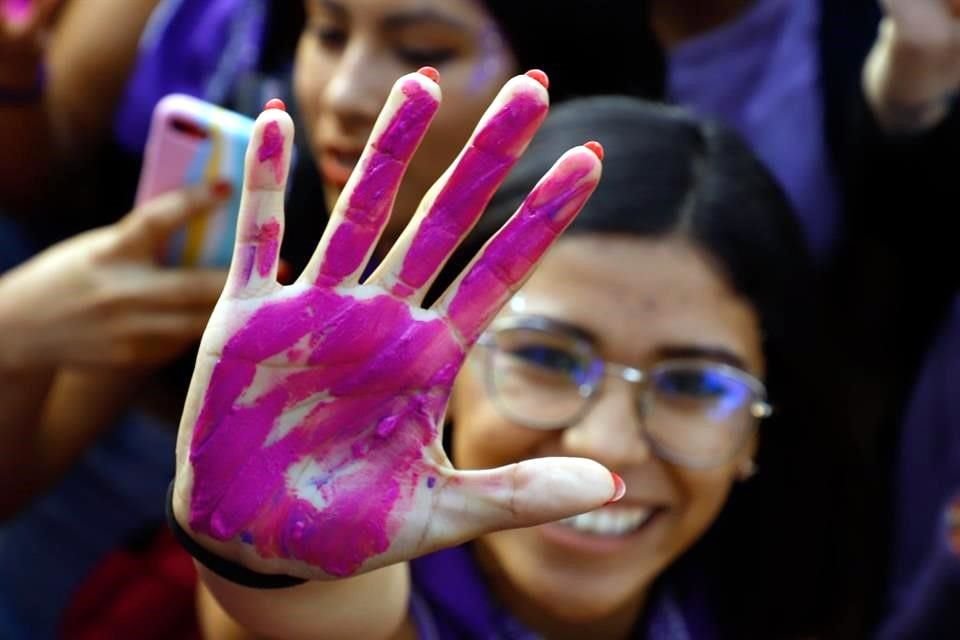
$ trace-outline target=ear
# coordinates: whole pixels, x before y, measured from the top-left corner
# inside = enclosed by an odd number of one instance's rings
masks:
[[[752,457],[745,457],[740,463],[737,468],[737,479],[741,482],[745,482],[754,476],[758,471],[757,466]]]
[[[746,481],[753,477],[759,471],[755,460],[758,449],[758,435],[754,433],[744,447],[736,470],[737,479],[742,482]]]

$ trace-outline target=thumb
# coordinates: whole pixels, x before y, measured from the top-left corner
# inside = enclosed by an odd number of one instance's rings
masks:
[[[495,469],[479,471],[453,471],[445,483],[433,514],[433,542],[442,546],[459,543],[492,531],[532,526],[558,520],[592,510],[623,497],[625,488],[622,480],[602,465],[589,459],[556,457],[531,459]]]
[[[140,205],[126,216],[122,222],[125,228],[125,239],[134,242],[147,241],[157,246],[161,245],[175,232],[193,218],[210,213],[218,205],[229,198],[232,191],[232,185],[225,179],[211,183],[197,185],[164,193]]]

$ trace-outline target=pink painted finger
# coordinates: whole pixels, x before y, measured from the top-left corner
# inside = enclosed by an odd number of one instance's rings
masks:
[[[472,344],[507,300],[523,283],[547,250],[582,208],[598,184],[601,173],[601,160],[593,150],[580,146],[565,153],[535,187],[518,210],[504,226],[487,244],[435,305],[438,312],[446,315],[466,344]]]
[[[479,471],[451,471],[448,478],[440,478],[441,491],[432,516],[428,536],[431,547],[437,548],[469,540],[492,531],[539,525],[594,510],[623,497],[625,488],[622,481],[602,465],[588,458],[535,458],[495,469]]]
[[[230,294],[243,297],[265,293],[279,286],[276,280],[283,229],[283,206],[294,135],[294,125],[289,115],[279,108],[268,108],[258,117],[246,155],[244,181],[237,226],[237,235],[226,289]]]
[[[549,98],[543,84],[532,77],[522,75],[509,80],[485,113],[463,151],[423,199],[414,218],[371,279],[371,283],[378,284],[400,298],[421,299],[443,265],[467,233],[472,229],[497,189],[525,149],[547,114]]]
[[[436,82],[428,75],[419,72],[406,75],[396,82],[375,124],[367,145],[335,206],[324,234],[302,278],[317,285],[330,287],[357,282],[387,222],[404,173],[440,104],[440,90]]]

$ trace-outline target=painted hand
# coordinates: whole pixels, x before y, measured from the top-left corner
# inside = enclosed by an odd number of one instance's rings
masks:
[[[440,87],[426,75],[409,74],[396,82],[358,165],[337,204],[312,261],[294,284],[282,288],[274,279],[282,225],[282,204],[293,132],[290,118],[281,110],[267,110],[259,117],[248,155],[237,242],[226,289],[206,330],[180,428],[174,511],[179,521],[204,545],[255,570],[318,578],[343,577],[395,563],[499,529],[532,525],[596,508],[615,496],[615,481],[604,467],[587,459],[539,458],[495,470],[463,472],[453,469],[441,447],[442,423],[452,383],[472,343],[591,195],[600,177],[600,159],[587,147],[568,150],[534,189],[520,209],[431,309],[420,308],[422,297],[445,261],[480,216],[490,197],[529,142],[547,112],[547,90],[533,78],[521,75],[509,81],[489,108],[461,155],[426,195],[411,223],[370,279],[359,279],[386,223],[404,170],[439,106]]]

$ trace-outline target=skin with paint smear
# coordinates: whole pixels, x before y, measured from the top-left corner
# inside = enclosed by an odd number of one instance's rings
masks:
[[[487,471],[459,472],[451,467],[441,447],[441,427],[452,384],[471,345],[589,198],[600,177],[598,154],[581,146],[566,153],[534,189],[519,210],[434,306],[423,310],[418,303],[445,261],[472,226],[547,114],[546,88],[533,77],[519,76],[509,81],[488,109],[463,152],[423,200],[410,225],[373,275],[362,284],[358,281],[387,223],[405,168],[439,107],[440,89],[427,75],[409,74],[396,82],[357,167],[336,205],[313,259],[296,283],[282,288],[274,279],[282,223],[282,190],[292,142],[292,123],[281,110],[268,110],[260,117],[248,157],[237,243],[230,279],[205,334],[181,425],[174,509],[178,519],[203,545],[258,569],[317,578],[344,577],[397,562],[499,528],[534,524],[589,510],[609,500],[616,487],[607,469],[584,459],[542,459]]]

